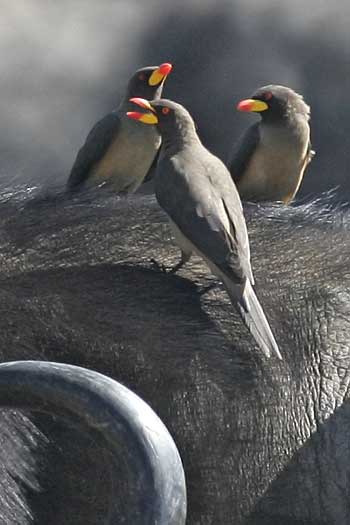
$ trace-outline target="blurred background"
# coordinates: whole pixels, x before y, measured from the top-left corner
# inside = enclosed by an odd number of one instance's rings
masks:
[[[174,68],[165,85],[164,95],[184,104],[195,117],[203,143],[224,160],[242,131],[255,120],[257,116],[238,113],[234,108],[238,100],[249,97],[257,87],[270,83],[285,84],[300,92],[312,109],[312,142],[317,154],[307,172],[301,191],[303,197],[336,187],[341,198],[350,198],[349,166],[350,154],[350,89],[350,5],[349,1],[297,0],[287,2],[283,0],[171,0],[125,0],[63,0],[59,2],[30,0],[0,0],[1,12],[0,26],[1,70],[0,78],[1,100],[0,179],[7,184],[19,183],[57,185],[65,182],[76,154],[93,124],[106,113],[118,105],[129,77],[139,67],[171,62]]]

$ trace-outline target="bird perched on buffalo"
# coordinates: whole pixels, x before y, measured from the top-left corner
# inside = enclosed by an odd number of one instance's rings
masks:
[[[250,99],[243,100],[236,105],[239,111],[259,113],[261,117],[260,121],[250,126],[235,147],[228,164],[229,169],[242,199],[252,201],[281,201],[287,204],[293,199],[299,188],[306,168],[315,153],[311,150],[309,119],[310,115],[310,107],[304,102],[303,97],[288,87],[277,85],[268,85],[258,89]]]
[[[130,107],[129,99],[134,96],[139,96],[149,98],[160,98],[165,80],[172,69],[171,63],[164,63],[159,66],[147,67],[137,70],[128,83],[125,95],[119,107],[98,121],[88,135],[85,143],[79,151],[71,171],[67,184],[67,189],[72,191],[86,187],[108,182],[116,192],[134,192],[139,187],[155,165],[157,156],[161,141],[161,137],[156,129],[141,127],[127,118],[126,113]]]
[[[269,357],[273,351],[281,359],[279,350],[261,306],[252,287],[254,283],[250,261],[250,251],[247,231],[240,198],[229,172],[221,160],[209,152],[202,144],[197,134],[194,123],[189,113],[183,106],[165,99],[149,102],[138,97],[131,100],[146,111],[128,112],[128,116],[143,123],[156,125],[162,137],[162,145],[154,181],[157,200],[169,217],[171,226],[182,253],[181,260],[176,269],[189,260],[193,252],[201,256],[215,275],[222,280],[232,303],[251,332],[262,351]]]

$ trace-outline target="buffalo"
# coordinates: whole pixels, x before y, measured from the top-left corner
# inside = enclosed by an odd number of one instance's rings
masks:
[[[350,212],[326,198],[288,207],[276,204],[246,204],[245,213],[249,233],[256,290],[279,346],[284,360],[262,358],[251,336],[233,310],[223,288],[196,257],[175,275],[161,271],[154,261],[171,268],[178,260],[178,251],[172,240],[166,219],[152,195],[115,196],[95,189],[71,198],[54,190],[4,188],[0,197],[0,299],[1,361],[28,360],[54,361],[89,368],[111,377],[135,392],[150,405],[166,425],[179,449],[186,477],[188,505],[187,524],[286,525],[347,525],[350,521],[348,482],[350,471],[349,345],[350,337]],[[68,424],[56,414],[32,413],[22,409],[1,412],[1,467],[0,496],[6,524],[92,524],[113,522],[109,504],[111,494],[118,494],[119,523],[136,523],[128,518],[133,488],[126,475],[125,465],[116,465],[92,434]]]

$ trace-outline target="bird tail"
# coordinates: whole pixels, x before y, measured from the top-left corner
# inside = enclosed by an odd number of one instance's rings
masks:
[[[271,357],[271,353],[275,353],[279,359],[282,359],[279,349],[263,310],[249,280],[247,279],[242,297],[238,299],[237,296],[237,288],[235,291],[231,283],[225,282],[226,287],[232,303],[238,311],[242,319],[254,338],[260,348],[267,357]]]

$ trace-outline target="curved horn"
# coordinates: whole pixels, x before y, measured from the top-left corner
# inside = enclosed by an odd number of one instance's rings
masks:
[[[186,493],[184,473],[180,457],[174,441],[163,423],[150,407],[135,394],[119,383],[99,373],[79,367],[65,364],[37,361],[19,361],[0,364],[0,407],[23,408],[57,415],[83,425],[98,436],[113,457],[120,457],[120,447],[127,450],[127,461],[137,480],[138,488],[135,517],[132,521],[133,525],[157,524],[162,525],[185,525],[186,511]]]

